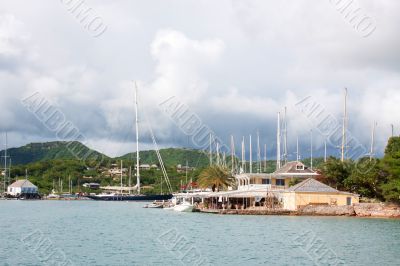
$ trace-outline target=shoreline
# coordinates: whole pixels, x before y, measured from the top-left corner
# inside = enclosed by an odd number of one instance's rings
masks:
[[[196,212],[223,215],[270,215],[293,216],[322,216],[331,217],[335,216],[340,217],[375,218],[392,219],[400,219],[400,206],[392,204],[378,203],[360,203],[352,206],[337,206],[315,205],[309,205],[297,210],[271,209],[197,209]]]

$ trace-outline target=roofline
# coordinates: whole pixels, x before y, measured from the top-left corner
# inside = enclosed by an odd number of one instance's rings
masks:
[[[294,191],[286,190],[282,192],[287,193],[323,193],[327,194],[325,193],[334,194],[343,194],[350,195],[359,196],[358,194],[342,191],[335,191],[337,192],[327,191],[298,191],[292,190]]]
[[[321,174],[319,174],[314,172],[312,173],[279,173],[273,174],[271,175],[284,176],[316,176]]]

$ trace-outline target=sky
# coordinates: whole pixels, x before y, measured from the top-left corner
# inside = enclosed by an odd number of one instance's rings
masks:
[[[314,157],[324,154],[324,141],[329,138],[299,104],[306,99],[312,99],[313,105],[322,108],[324,113],[342,123],[344,88],[348,88],[348,134],[369,151],[372,123],[376,121],[374,154],[382,155],[393,124],[395,135],[400,133],[400,53],[399,16],[400,2],[395,0],[378,1],[374,0],[245,1],[230,0],[212,1],[170,0],[130,1],[48,0],[38,1],[2,0],[0,6],[0,132],[8,132],[8,146],[15,147],[32,142],[66,140],[60,133],[63,122],[73,126],[87,145],[110,156],[120,155],[136,150],[135,137],[134,80],[138,88],[140,149],[153,149],[150,131],[151,127],[160,147],[179,147],[206,148],[193,141],[193,131],[190,135],[182,128],[183,122],[163,107],[163,103],[172,100],[181,106],[203,126],[209,128],[224,145],[230,146],[230,135],[234,136],[235,150],[238,155],[244,135],[247,154],[249,150],[249,136],[252,135],[253,154],[257,149],[256,135],[259,131],[261,148],[267,145],[267,158],[276,157],[277,137],[277,113],[287,108],[287,137],[289,158],[295,158],[296,140],[299,139],[301,157],[310,157],[312,129]],[[46,115],[34,111],[32,97],[51,106]],[[56,110],[61,119],[58,128],[49,127],[50,110]],[[338,156],[340,141],[328,141],[328,154]],[[2,133],[1,142],[5,141]]]

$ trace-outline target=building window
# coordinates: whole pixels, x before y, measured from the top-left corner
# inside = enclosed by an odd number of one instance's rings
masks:
[[[304,170],[304,165],[298,164],[300,165],[296,165],[296,170]]]
[[[276,179],[276,185],[279,186],[285,186],[285,180],[283,179]]]
[[[269,179],[262,179],[262,184],[271,184],[271,180]]]

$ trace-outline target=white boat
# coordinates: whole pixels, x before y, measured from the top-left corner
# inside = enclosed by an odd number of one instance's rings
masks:
[[[164,205],[155,203],[151,203],[146,205],[145,204],[144,208],[163,208],[163,206]]]
[[[174,206],[174,211],[181,212],[192,212],[194,207],[194,205],[190,204],[191,203],[185,201],[185,202],[182,203]]]
[[[52,193],[48,195],[47,198],[48,199],[58,199],[61,197],[57,194]]]

